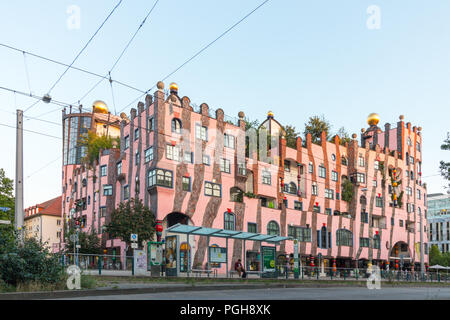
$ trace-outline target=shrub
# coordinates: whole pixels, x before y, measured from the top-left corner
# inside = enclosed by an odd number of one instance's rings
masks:
[[[57,256],[51,255],[44,246],[33,239],[25,239],[23,245],[21,245],[16,242],[12,248],[7,252],[0,255],[0,272],[1,278],[6,284],[16,286],[20,284],[31,282],[38,282],[46,284],[54,284],[60,282],[64,277],[63,269],[58,260]]]

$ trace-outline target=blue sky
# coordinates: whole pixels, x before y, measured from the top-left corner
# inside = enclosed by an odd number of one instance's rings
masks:
[[[351,133],[359,134],[361,127],[367,127],[366,118],[370,112],[380,113],[382,127],[386,121],[396,125],[399,115],[404,114],[406,121],[423,128],[423,180],[428,183],[428,193],[443,192],[445,183],[438,173],[439,160],[449,159],[450,153],[439,149],[449,129],[450,103],[450,21],[450,1],[436,0],[431,2],[405,0],[389,1],[341,0],[305,1],[271,0],[238,26],[178,72],[165,81],[167,86],[171,81],[178,82],[180,95],[188,95],[193,103],[205,102],[214,109],[223,108],[227,115],[234,116],[242,110],[252,119],[263,120],[270,109],[281,123],[294,125],[301,132],[309,116],[324,114],[336,130],[343,126]],[[148,89],[263,1],[161,0],[114,71],[112,77],[141,89]],[[45,0],[39,1],[0,1],[0,42],[67,63],[71,62],[118,1]],[[125,0],[74,65],[101,74],[107,73],[153,4],[152,0]],[[24,133],[25,207],[59,195],[62,190],[60,160],[36,172],[61,155],[61,141],[53,138]],[[29,92],[23,54],[0,47],[0,86]],[[98,80],[94,77],[70,70],[52,92],[53,99],[71,103],[78,101]],[[37,95],[45,94],[63,71],[61,67],[26,55],[31,91]],[[15,125],[14,109],[26,109],[34,99],[0,91],[0,123]],[[0,127],[2,154],[0,165],[13,179],[15,166],[15,129]],[[113,111],[109,82],[105,81],[82,102],[87,108],[95,99],[105,100]],[[57,136],[63,135],[60,126],[27,119],[24,128]],[[115,85],[114,92],[117,110],[121,109],[139,96],[137,92]],[[366,11],[370,5],[377,5],[381,11],[381,29],[368,30],[366,22],[369,17]],[[67,26],[69,5],[77,5],[81,10],[80,30],[69,30]],[[37,116],[58,107],[41,103],[25,114],[31,116]],[[61,112],[57,111],[42,117],[47,120],[61,122]]]

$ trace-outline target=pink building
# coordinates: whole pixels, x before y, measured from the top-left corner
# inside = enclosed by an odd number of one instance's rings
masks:
[[[327,141],[324,132],[320,144],[313,143],[309,134],[304,141],[300,138],[287,146],[283,126],[275,120],[271,111],[259,130],[259,134],[265,130],[271,137],[270,152],[260,152],[266,149],[267,139],[259,139],[259,152],[250,147],[256,145],[256,136],[249,135],[242,111],[237,119],[228,118],[221,109],[214,111],[205,103],[195,111],[187,96],[179,97],[177,85],[171,85],[169,93],[164,93],[164,83],[158,82],[158,89],[153,96],[147,95],[144,103],[140,102],[129,118],[122,114],[120,120],[120,149],[103,150],[94,169],[83,166],[75,155],[63,165],[63,208],[65,224],[69,222],[71,210],[84,221],[83,232],[97,231],[109,254],[124,255],[125,244],[117,239],[110,239],[101,229],[110,220],[110,213],[120,202],[132,198],[140,198],[163,223],[164,230],[178,223],[207,227],[286,236],[299,239],[302,265],[318,264],[317,257],[321,254],[323,267],[364,267],[370,261],[384,268],[388,262],[392,270],[401,260],[406,268],[420,268],[420,217],[425,220],[426,202],[426,188],[421,182],[421,129],[404,122],[402,115],[395,129],[386,123],[384,131],[378,127],[377,115],[369,116],[370,127],[362,131],[360,145],[354,135],[351,141],[342,146],[337,138],[333,143]],[[191,237],[189,241],[192,252],[191,268],[203,267],[207,259],[207,245],[205,237]],[[259,270],[259,244],[248,243],[246,247],[245,258],[248,269]],[[69,143],[80,132],[67,127],[74,117],[81,117],[79,113],[64,114],[64,149],[71,150]],[[243,257],[242,240],[229,240],[229,262]],[[286,257],[293,252],[293,241],[286,241],[277,248],[278,263],[283,264]],[[95,129],[94,121],[104,110],[93,109],[94,113],[84,113],[83,117],[91,117],[90,128]],[[224,247],[225,239],[212,239],[210,244]]]

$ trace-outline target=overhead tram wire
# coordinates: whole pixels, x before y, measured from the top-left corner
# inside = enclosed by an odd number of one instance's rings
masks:
[[[163,78],[161,81],[165,80],[177,72],[203,52],[233,29],[246,19],[270,0],[265,0],[255,8],[237,22],[230,27],[215,39],[209,43],[192,56],[173,71]],[[154,85],[144,93],[120,110],[118,111],[121,112],[138,101],[139,100],[153,89],[154,89],[156,85]]]
[[[152,7],[149,11],[144,19],[141,23],[138,28],[121,53],[114,63],[112,67],[106,75],[101,77],[101,79],[90,89],[78,100],[80,102],[101,84],[101,82],[109,77],[109,80],[111,84],[113,80],[111,78],[111,73],[115,68],[129,47],[136,36],[137,34],[146,22],[148,18],[160,0],[156,0],[156,1]],[[144,95],[147,92],[143,92]]]
[[[73,66],[71,66],[65,63],[52,59],[39,55],[17,48],[4,44],[0,43],[0,46],[12,50],[24,53],[30,56],[49,62],[63,66],[68,67],[71,69],[79,71],[96,77],[103,78],[103,76],[97,73],[88,70]],[[146,93],[142,90],[125,83],[115,79],[112,81],[120,85],[125,87],[136,91],[142,93]]]
[[[119,0],[119,1],[113,9],[102,23],[91,37],[89,40],[77,55],[70,65],[65,70],[56,81],[49,90],[47,94],[49,95],[51,92],[61,80],[75,62],[84,51],[104,25],[109,19],[117,8],[119,7],[123,0]],[[24,113],[26,112],[37,104],[37,102],[29,107],[24,111]]]

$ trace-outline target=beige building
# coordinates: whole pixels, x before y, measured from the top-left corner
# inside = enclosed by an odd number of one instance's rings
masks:
[[[33,237],[40,242],[45,243],[51,252],[57,252],[60,250],[60,246],[63,226],[61,214],[62,214],[62,198],[61,196],[45,202],[25,209],[24,226],[25,236],[28,238]]]

